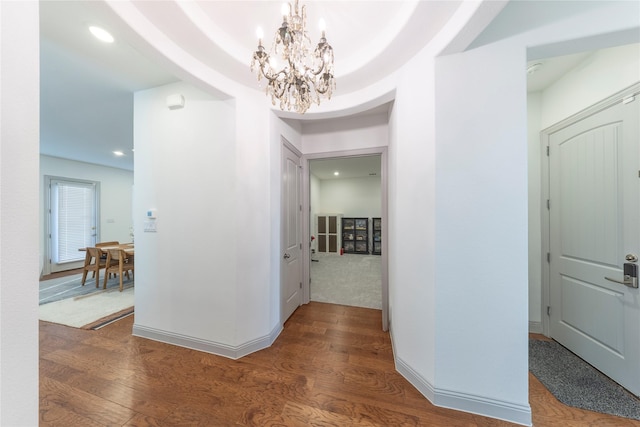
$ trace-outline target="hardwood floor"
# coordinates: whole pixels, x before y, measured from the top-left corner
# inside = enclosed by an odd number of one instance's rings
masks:
[[[435,407],[395,371],[389,334],[380,331],[381,313],[377,310],[318,303],[312,303],[299,308],[286,324],[284,330],[273,346],[236,361],[196,351],[131,336],[133,315],[97,331],[87,331],[44,322],[40,322],[40,426],[386,426],[508,426],[512,424],[471,414]],[[573,409],[558,403],[534,377],[530,375],[530,398],[535,426],[640,426],[640,422]]]

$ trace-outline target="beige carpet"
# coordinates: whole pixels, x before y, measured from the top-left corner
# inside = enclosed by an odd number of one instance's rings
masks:
[[[311,275],[310,300],[315,301],[377,309],[381,309],[382,305],[381,280],[381,256],[375,255],[347,254],[342,255],[319,253],[311,258],[318,261],[311,262]]]
[[[86,328],[103,319],[107,319],[111,316],[133,310],[127,310],[134,307],[134,287],[130,286],[121,292],[117,288],[94,292],[90,294],[44,304],[39,306],[39,316],[40,320],[80,328]]]

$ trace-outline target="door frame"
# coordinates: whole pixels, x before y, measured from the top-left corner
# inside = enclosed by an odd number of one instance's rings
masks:
[[[550,160],[548,149],[551,135],[556,132],[623,101],[627,98],[640,95],[640,81],[630,86],[591,106],[586,108],[571,116],[541,131],[540,142],[542,171],[541,176],[541,211],[542,251],[541,255],[542,263],[542,300],[541,313],[543,332],[545,336],[550,337],[550,317],[547,310],[550,305],[551,287],[551,272],[549,259],[550,249],[550,211],[548,207],[548,201],[550,197]]]
[[[280,291],[279,295],[280,307],[280,324],[283,325],[286,320],[284,314],[285,306],[284,308],[285,271],[282,255],[286,246],[285,241],[284,213],[286,208],[285,198],[282,189],[282,177],[285,172],[286,165],[284,161],[284,152],[286,148],[300,158],[300,164],[298,170],[299,187],[298,188],[298,199],[301,204],[304,192],[303,187],[304,173],[302,172],[303,156],[301,152],[283,136],[281,136],[280,155],[280,180],[279,184],[281,188],[280,195],[280,247],[278,255],[280,274]],[[302,249],[300,257],[300,262],[302,263],[301,274],[299,279],[302,284],[302,295],[300,299],[300,305],[304,304],[309,301],[305,299],[304,286],[304,270],[307,260],[304,252],[305,246],[301,241]],[[302,210],[298,210],[299,223],[301,228],[299,231],[302,237],[304,232],[303,222],[305,217]]]
[[[387,146],[362,149],[306,154],[302,156],[302,210],[306,214],[302,216],[303,236],[308,236],[310,232],[310,172],[309,161],[322,159],[339,158],[359,157],[375,155],[381,155],[381,203],[382,239],[381,269],[382,305],[382,329],[386,332],[389,328],[389,291],[388,268],[388,174]],[[303,244],[303,304],[310,303],[310,248],[309,244]]]
[[[86,179],[72,178],[49,175],[44,175],[44,182],[44,216],[43,227],[44,247],[42,275],[52,274],[52,255],[53,251],[52,244],[52,226],[51,222],[52,218],[52,209],[51,202],[52,190],[51,185],[52,181],[58,181],[75,182],[85,184],[90,184],[94,185],[95,191],[96,226],[95,235],[95,242],[99,242],[101,229],[100,223],[101,219],[100,212],[100,182]],[[74,263],[69,263],[70,269],[82,267],[84,261],[79,261]]]

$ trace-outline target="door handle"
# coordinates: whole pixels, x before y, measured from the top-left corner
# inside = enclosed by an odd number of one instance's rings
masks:
[[[640,287],[638,285],[637,278],[632,278],[626,275],[623,281],[608,277],[605,277],[605,279],[610,281],[613,282],[619,283],[632,288],[636,288]]]
[[[286,253],[285,253],[283,257],[285,259],[289,259],[291,257],[290,254]]]
[[[619,283],[632,288],[638,288],[637,265],[632,263],[623,263],[623,270],[624,278],[622,281],[620,280],[608,277],[605,277],[605,279],[613,282]]]

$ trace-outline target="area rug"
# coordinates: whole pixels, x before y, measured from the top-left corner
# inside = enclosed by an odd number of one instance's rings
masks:
[[[132,313],[134,304],[134,287],[130,286],[121,292],[117,288],[98,291],[85,295],[44,304],[39,306],[39,320],[85,329],[94,329],[99,326]]]
[[[81,282],[82,273],[59,277],[46,280],[39,281],[39,305],[48,304],[57,301],[94,293],[104,288],[103,275],[101,275],[98,289],[95,285],[95,279],[88,275],[84,287]],[[107,284],[107,289],[119,288],[119,280],[117,277],[108,279]],[[133,285],[134,281],[133,277],[127,279],[125,275],[123,284],[125,287]]]
[[[632,419],[640,420],[640,400],[616,383],[555,341],[529,339],[529,369],[536,378],[561,402],[569,406]]]

